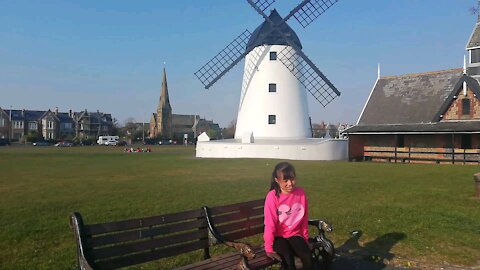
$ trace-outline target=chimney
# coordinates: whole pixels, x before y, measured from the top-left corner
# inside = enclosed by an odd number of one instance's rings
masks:
[[[58,115],[58,107],[56,107],[55,110],[55,114]]]
[[[72,119],[73,117],[73,113],[71,109],[69,111],[69,115]]]
[[[25,117],[25,109],[22,109],[21,115],[23,116],[21,117]]]

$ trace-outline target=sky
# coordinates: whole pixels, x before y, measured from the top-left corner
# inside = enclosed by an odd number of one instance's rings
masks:
[[[252,31],[264,21],[244,0],[141,0],[78,0],[0,0],[0,107],[6,109],[54,110],[57,106],[60,111],[99,111],[111,113],[121,126],[128,120],[148,122],[158,103],[159,99],[163,68],[166,68],[171,106],[174,114],[197,114],[226,128],[236,117],[240,94],[244,61],[240,62],[210,89],[205,90],[194,73],[246,29]],[[301,39],[304,52],[339,90],[341,95],[324,108],[309,95],[309,111],[313,122],[352,123],[356,122],[377,78],[377,68],[380,63],[381,76],[387,76],[434,71],[462,67],[466,44],[478,17],[469,11],[478,2],[474,0],[341,0],[304,29],[294,20],[287,21]],[[271,6],[284,16],[301,1],[278,0]]]

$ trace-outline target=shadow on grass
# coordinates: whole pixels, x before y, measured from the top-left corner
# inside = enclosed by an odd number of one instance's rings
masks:
[[[391,249],[399,242],[407,237],[405,233],[395,232],[388,233],[379,237],[372,241],[365,243],[362,247],[359,243],[359,240],[363,234],[362,231],[355,231],[351,233],[351,237],[340,246],[336,248],[336,252],[339,256],[334,260],[331,270],[347,269],[370,270],[395,269],[387,265],[386,262],[394,258],[395,254],[391,253]]]

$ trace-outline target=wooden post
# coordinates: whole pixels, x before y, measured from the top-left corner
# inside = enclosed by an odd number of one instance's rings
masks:
[[[455,137],[453,132],[451,137],[452,139],[452,164],[455,164],[455,150],[454,152],[455,146]]]
[[[480,200],[480,173],[476,173],[475,175],[474,173],[474,179],[476,194],[476,198]]]
[[[397,163],[397,150],[398,140],[398,136],[399,135],[395,134],[395,150],[394,155],[395,159],[395,163]]]

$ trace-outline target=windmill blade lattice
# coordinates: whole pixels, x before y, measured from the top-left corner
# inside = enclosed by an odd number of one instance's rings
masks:
[[[333,5],[339,1],[337,0],[311,0],[293,15],[303,28],[307,27],[311,23]]]
[[[264,11],[269,7],[276,1],[274,0],[252,0],[252,1],[257,7],[263,11]]]
[[[194,73],[199,80],[203,83],[206,89],[207,89],[212,85],[224,75],[239,62],[240,62],[247,53],[245,49],[251,34],[250,30],[245,30],[222,50],[202,67],[198,71]]]
[[[327,105],[340,94],[336,88],[331,83],[316,67],[312,67],[306,60],[291,47],[287,47],[279,52],[277,56],[281,63],[285,65],[302,84],[311,95],[324,107]]]

